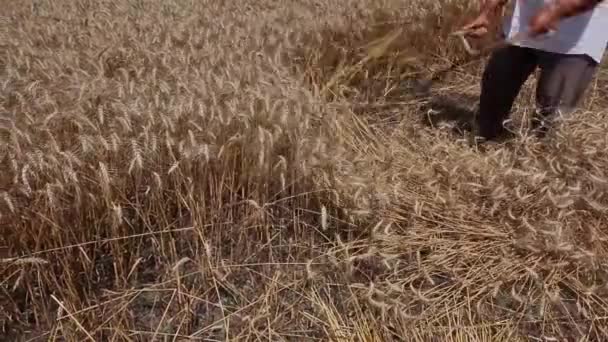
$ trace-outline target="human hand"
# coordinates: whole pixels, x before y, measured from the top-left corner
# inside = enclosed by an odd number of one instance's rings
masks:
[[[529,34],[534,37],[555,30],[559,21],[579,14],[592,9],[604,1],[598,0],[556,0],[556,1],[543,7],[531,20],[529,24]]]
[[[478,17],[469,23],[462,27],[462,31],[467,33],[467,35],[478,38],[486,35],[489,31],[490,21],[486,13],[481,13]]]
[[[528,34],[532,37],[536,37],[540,35],[545,34],[551,31],[555,31],[558,23],[562,17],[561,11],[559,10],[558,5],[548,5],[543,7],[540,11],[533,16],[529,23],[529,30]]]

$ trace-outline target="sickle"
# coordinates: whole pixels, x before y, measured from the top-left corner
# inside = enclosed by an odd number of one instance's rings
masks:
[[[466,36],[470,34],[473,30],[460,30],[454,32],[449,35],[453,36],[458,37],[461,41],[466,51],[472,56],[478,56],[484,53],[491,52],[495,50],[510,44],[515,44],[521,41],[528,36],[526,32],[518,32],[513,38],[501,40],[492,44],[485,48],[481,51],[473,48],[471,46],[466,38]]]

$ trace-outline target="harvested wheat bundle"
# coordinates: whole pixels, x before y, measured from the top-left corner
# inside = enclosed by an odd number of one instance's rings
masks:
[[[428,93],[433,83],[440,80],[448,73],[458,68],[462,68],[489,55],[495,51],[509,44],[517,43],[523,39],[526,35],[522,33],[517,34],[514,38],[508,39],[501,39],[489,45],[484,47],[480,50],[473,48],[465,37],[471,32],[466,30],[460,30],[452,32],[451,36],[459,39],[465,50],[471,58],[459,63],[453,63],[432,73],[432,75],[425,80],[419,82],[416,87],[417,92],[424,93]]]
[[[331,87],[339,82],[349,78],[358,71],[360,71],[365,64],[371,60],[383,57],[390,46],[402,33],[402,29],[398,28],[386,34],[386,35],[371,42],[362,47],[362,48],[366,50],[365,56],[358,62],[354,65],[347,67],[343,66],[338,69],[322,89],[321,94],[323,94]]]
[[[432,83],[441,80],[444,75],[453,70],[464,67],[487,56],[496,50],[509,44],[515,43],[521,40],[525,37],[525,33],[520,33],[513,38],[509,39],[500,39],[486,46],[479,50],[472,47],[466,37],[471,32],[466,30],[459,30],[451,33],[450,37],[458,38],[469,57],[463,61],[456,63],[452,63],[435,71],[426,79],[418,82],[415,88],[416,93],[428,93]],[[322,89],[320,94],[325,95],[331,87],[341,82],[347,82],[351,79],[353,75],[362,70],[367,63],[373,60],[377,60],[386,56],[391,46],[403,33],[404,29],[400,27],[388,32],[382,36],[362,46],[361,49],[365,51],[362,58],[356,63],[350,66],[342,65],[334,72],[332,76]],[[407,58],[401,57],[401,61]],[[414,56],[410,59],[416,59]]]

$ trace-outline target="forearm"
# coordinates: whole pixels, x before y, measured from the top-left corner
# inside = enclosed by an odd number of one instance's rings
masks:
[[[602,0],[556,0],[553,6],[553,10],[556,17],[563,19],[571,17],[593,9],[598,5],[604,1]]]

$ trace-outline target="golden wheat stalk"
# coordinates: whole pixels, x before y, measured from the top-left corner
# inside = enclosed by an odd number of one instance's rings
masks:
[[[365,64],[371,60],[381,58],[386,52],[390,46],[402,33],[402,29],[398,28],[393,30],[385,35],[361,47],[366,50],[365,56],[352,66],[347,67],[343,66],[337,69],[329,80],[321,89],[321,94],[325,94],[329,89],[342,79],[344,78],[348,79],[352,75],[360,70]]]

